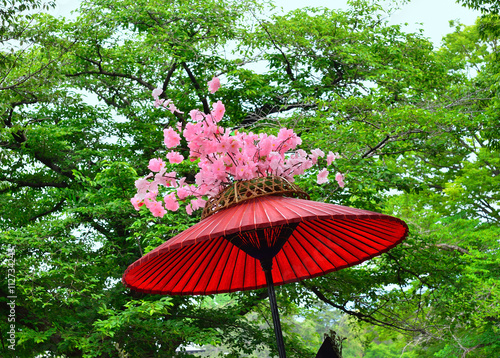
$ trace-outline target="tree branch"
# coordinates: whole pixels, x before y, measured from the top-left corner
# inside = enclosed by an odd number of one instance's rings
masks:
[[[252,112],[248,114],[241,123],[240,128],[251,126],[260,120],[265,118],[269,115],[273,113],[285,112],[296,108],[309,109],[316,108],[318,105],[311,103],[297,103],[293,104],[286,104],[282,105],[276,104],[272,105],[270,104],[266,104]]]
[[[201,92],[201,88],[194,75],[189,68],[185,62],[182,62],[181,64],[185,70],[189,77],[194,87],[199,98],[203,105],[203,107],[205,114],[210,114],[210,110],[208,102],[206,98],[207,97],[202,96]]]
[[[51,158],[47,158],[43,156],[40,153],[36,152],[33,155],[35,159],[39,161],[57,173],[65,176],[71,179],[75,178],[74,177],[73,172],[68,170],[64,171],[57,165],[54,162]],[[11,105],[14,106],[10,109],[8,118],[4,120],[5,125],[10,128],[14,127],[13,126],[12,121],[11,123],[14,107],[23,104],[28,104],[32,101],[27,101],[25,102],[16,102]],[[13,138],[18,144],[22,144],[26,142],[27,138],[24,131],[20,130],[12,134]],[[26,147],[30,147],[27,144]]]
[[[167,75],[163,84],[163,88],[162,88],[164,92],[165,92],[169,84],[171,78],[173,74],[177,67],[177,65],[175,62],[171,67],[167,74]]]
[[[112,77],[116,77],[129,79],[134,81],[146,87],[151,90],[153,90],[156,88],[154,86],[143,80],[141,78],[126,74],[104,71],[99,64],[100,70],[98,71],[84,71],[71,74],[66,74],[67,77],[77,77],[83,75],[103,75]]]
[[[61,209],[66,199],[63,199],[51,209],[45,212],[39,214],[29,219],[29,221],[34,221],[44,216],[48,215]]]
[[[374,153],[379,149],[383,147],[389,141],[390,137],[388,135],[374,147],[369,150],[363,154],[361,158],[366,158],[370,156]]]
[[[441,249],[449,251],[457,251],[464,254],[470,254],[468,250],[460,247],[456,245],[452,245],[443,243],[440,243],[433,245]]]
[[[25,181],[16,181],[5,178],[1,180],[4,180],[16,185],[18,187],[24,187],[39,188],[48,187],[65,188],[69,186],[69,184],[65,182],[56,182],[44,183],[40,183]]]
[[[35,64],[40,66],[38,69],[32,72],[30,70],[33,68],[28,69],[28,74],[20,76],[15,82],[10,85],[4,87],[0,87],[0,91],[7,90],[12,90],[26,82],[30,79],[36,76],[41,73],[52,65],[59,61],[66,53],[70,49],[65,49],[66,51],[65,53],[64,51],[54,58],[47,61],[47,63],[40,65],[40,61]],[[29,46],[20,51],[20,55],[18,52],[16,59],[10,68],[0,81],[0,85],[5,82],[7,78],[10,73],[16,66],[18,61],[21,56],[29,47]],[[70,43],[69,47],[73,46],[77,41]]]
[[[277,44],[273,38],[264,24],[264,23],[257,19],[264,30],[268,36],[272,43],[274,48],[280,52],[285,62],[286,66],[285,70],[288,76],[291,80],[291,81],[295,81],[296,79],[293,73],[290,62],[285,54]]]
[[[317,297],[319,299],[325,303],[351,316],[353,316],[365,322],[375,325],[383,327],[391,327],[399,331],[418,332],[424,334],[428,333],[425,330],[412,328],[401,327],[391,323],[382,321],[368,315],[366,315],[358,311],[353,311],[346,308],[345,305],[339,305],[329,299],[315,286],[309,285],[302,281],[301,284],[306,288],[314,293]]]

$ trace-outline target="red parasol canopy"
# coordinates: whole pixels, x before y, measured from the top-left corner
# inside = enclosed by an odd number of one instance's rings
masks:
[[[408,233],[407,225],[397,218],[368,211],[314,201],[278,196],[264,196],[245,201],[235,206],[217,212],[169,240],[130,265],[123,276],[123,283],[132,289],[148,293],[184,295],[211,294],[254,289],[266,287],[266,277],[259,261],[272,259],[272,278],[275,286],[314,277],[355,265],[387,251],[402,241]]]

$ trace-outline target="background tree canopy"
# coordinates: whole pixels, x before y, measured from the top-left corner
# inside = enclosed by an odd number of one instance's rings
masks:
[[[384,20],[391,9],[382,7],[377,1],[352,0],[347,10],[303,8],[286,14],[270,11],[272,4],[251,0],[133,0],[84,0],[74,21],[28,11],[51,3],[1,1],[0,64],[0,241],[1,245],[0,312],[8,316],[7,247],[15,247],[16,291],[16,351],[8,349],[8,320],[1,320],[1,352],[4,357],[156,357],[189,356],[180,348],[187,344],[212,345],[212,356],[265,356],[277,354],[264,290],[205,297],[169,297],[141,294],[125,288],[119,281],[126,267],[145,253],[200,220],[182,210],[159,219],[144,211],[136,212],[128,200],[134,195],[134,180],[146,174],[148,159],[164,155],[162,129],[188,117],[155,110],[150,91],[158,86],[186,113],[193,108],[208,109],[218,98],[226,104],[225,126],[254,131],[277,132],[281,126],[292,128],[302,137],[304,149],[319,148],[341,153],[336,169],[346,174],[346,188],[340,189],[334,183],[318,187],[310,177],[298,182],[314,199],[386,213],[404,219],[410,227],[410,237],[392,251],[359,266],[277,289],[289,357],[314,357],[324,334],[331,329],[348,338],[344,343],[344,357],[493,357],[500,349],[500,242],[500,101],[499,20],[496,1],[463,1],[464,5],[486,9],[476,25],[467,27],[457,23],[438,49],[420,33],[408,33]],[[215,74],[222,78],[223,88],[214,95],[207,94],[206,83]],[[187,165],[179,170],[192,179],[196,168]]]

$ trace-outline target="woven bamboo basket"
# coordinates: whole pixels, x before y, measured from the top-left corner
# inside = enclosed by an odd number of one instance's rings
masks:
[[[270,195],[275,195],[291,197],[310,200],[309,195],[296,185],[285,178],[273,176],[261,177],[253,179],[236,181],[223,190],[217,195],[209,199],[206,204],[202,213],[202,219],[203,219],[221,210],[237,205],[241,202],[259,197]]]

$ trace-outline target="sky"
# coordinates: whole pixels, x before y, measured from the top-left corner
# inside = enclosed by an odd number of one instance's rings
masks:
[[[404,5],[401,9],[395,12],[389,20],[390,24],[401,24],[408,23],[407,31],[413,32],[422,27],[425,35],[431,39],[436,46],[440,45],[442,36],[450,32],[449,21],[458,19],[466,25],[472,25],[477,17],[480,13],[461,6],[453,0],[413,0],[408,4]],[[345,9],[347,6],[347,0],[274,0],[275,4],[286,12],[302,7],[306,5],[312,7],[327,7],[333,9]],[[56,0],[56,8],[52,13],[57,16],[62,16],[69,17],[71,11],[77,9],[80,1],[76,0]],[[416,23],[423,23],[423,25],[416,25]]]

